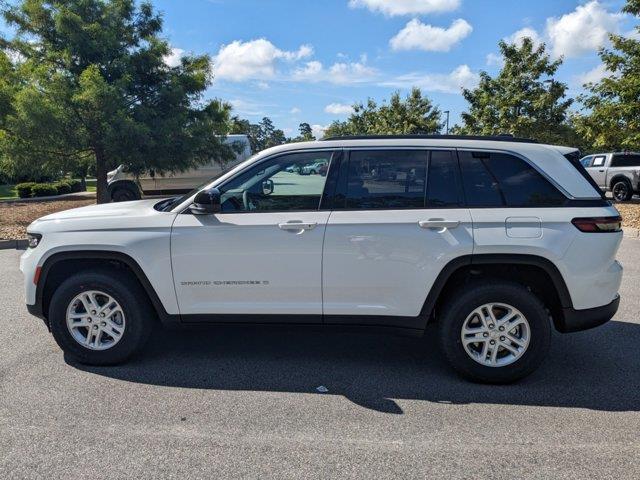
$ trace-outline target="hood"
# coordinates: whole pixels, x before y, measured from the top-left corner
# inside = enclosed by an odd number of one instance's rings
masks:
[[[47,221],[69,219],[91,218],[98,217],[102,218],[107,217],[117,217],[128,216],[132,214],[139,214],[143,210],[153,209],[153,205],[160,202],[160,199],[148,199],[144,200],[90,205],[62,211],[47,215],[36,220],[36,222],[41,221]]]
[[[168,215],[170,212],[159,212],[152,207],[162,200],[155,198],[135,201],[92,205],[62,211],[47,215],[36,220],[26,229],[33,232],[74,230],[87,228],[92,229],[131,228],[144,223],[146,219],[160,215]]]

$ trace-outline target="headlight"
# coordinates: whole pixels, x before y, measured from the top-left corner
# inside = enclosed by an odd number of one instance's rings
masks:
[[[28,245],[29,248],[36,248],[40,242],[42,238],[42,234],[32,233],[27,233]]]

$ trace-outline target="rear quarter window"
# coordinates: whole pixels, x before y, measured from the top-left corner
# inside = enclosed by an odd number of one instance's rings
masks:
[[[613,156],[611,163],[611,167],[640,167],[640,155],[636,154],[617,154]]]
[[[544,207],[562,206],[568,200],[559,190],[530,165],[520,158],[506,153],[460,151],[459,156],[466,202],[469,207]]]

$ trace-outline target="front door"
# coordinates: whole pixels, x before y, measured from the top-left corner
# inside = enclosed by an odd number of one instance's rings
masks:
[[[341,169],[336,200],[325,234],[323,262],[323,304],[326,323],[350,323],[407,327],[419,327],[425,323],[419,316],[431,287],[444,266],[455,258],[473,253],[472,225],[469,211],[462,206],[458,167],[454,151],[444,150],[372,149],[351,151],[348,160]]]
[[[591,161],[591,166],[587,168],[588,172],[595,181],[600,188],[606,188],[606,156],[604,155],[594,155],[592,163]]]
[[[273,322],[302,321],[320,324],[322,311],[321,268],[323,238],[329,212],[319,211],[320,201],[327,177],[319,175],[300,175],[302,167],[317,160],[331,161],[333,151],[321,151],[285,154],[265,160],[232,178],[220,187],[222,195],[222,212],[214,215],[178,214],[173,226],[171,248],[175,287],[183,321],[214,320]]]

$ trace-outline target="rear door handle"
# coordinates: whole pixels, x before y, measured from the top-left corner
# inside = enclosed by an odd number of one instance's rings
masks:
[[[423,228],[434,229],[441,229],[445,228],[450,229],[458,227],[460,223],[459,221],[453,221],[442,219],[431,219],[427,220],[423,220],[418,222],[419,227]]]
[[[317,225],[317,223],[290,222],[280,223],[279,222],[278,226],[281,230],[294,231],[306,230],[310,230],[314,229]]]

